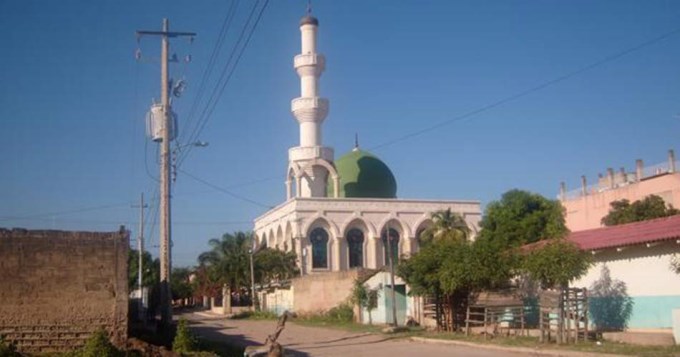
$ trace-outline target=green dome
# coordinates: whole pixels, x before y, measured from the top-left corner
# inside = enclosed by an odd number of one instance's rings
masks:
[[[396,198],[396,194],[397,186],[395,178],[388,166],[375,156],[367,152],[355,149],[334,162],[336,168],[340,179],[339,197],[376,198]],[[328,197],[333,197],[333,185],[329,184],[327,193]]]

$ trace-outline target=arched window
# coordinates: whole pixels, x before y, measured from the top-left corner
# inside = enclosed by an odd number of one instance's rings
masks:
[[[418,229],[416,233],[416,239],[415,241],[416,245],[415,250],[416,252],[420,250],[423,246],[424,241],[423,238],[423,234],[426,229],[425,227],[422,227]]]
[[[390,228],[389,231],[390,242],[390,246],[394,263],[397,264],[399,255],[399,233],[397,230]],[[387,265],[389,264],[388,251],[386,232],[384,229],[381,235],[381,239],[383,244],[384,256],[384,264]]]
[[[328,268],[328,242],[329,238],[326,230],[322,228],[315,228],[310,235],[310,241],[312,245],[312,268]]]
[[[349,266],[350,268],[361,267],[363,266],[363,250],[364,236],[363,232],[359,229],[353,227],[347,234],[346,238],[348,246]]]

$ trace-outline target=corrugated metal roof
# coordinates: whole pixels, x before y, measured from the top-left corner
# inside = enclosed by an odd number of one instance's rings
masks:
[[[618,247],[638,244],[649,243],[680,238],[680,215],[620,225],[580,231],[570,233],[567,237],[568,240],[574,242],[583,250],[593,250]]]

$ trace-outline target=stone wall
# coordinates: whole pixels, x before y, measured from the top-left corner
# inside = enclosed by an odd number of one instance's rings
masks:
[[[352,291],[354,282],[360,272],[359,270],[319,273],[298,278],[292,280],[293,299],[294,311],[298,313],[306,313],[326,311],[344,302],[348,301]]]
[[[128,306],[127,263],[129,233],[122,228],[117,232],[88,232],[50,231],[15,229],[9,230],[0,228],[0,333],[5,339],[16,343],[20,351],[29,353],[71,350],[82,345],[94,330],[104,327],[115,344],[123,346],[127,337],[127,310]]]

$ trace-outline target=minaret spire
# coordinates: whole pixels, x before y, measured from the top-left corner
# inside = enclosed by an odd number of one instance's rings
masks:
[[[328,180],[338,180],[333,164],[333,148],[323,146],[322,139],[322,124],[327,116],[329,108],[329,100],[319,96],[319,79],[325,68],[325,57],[317,51],[317,35],[319,24],[318,19],[311,15],[311,1],[308,1],[306,14],[300,21],[301,43],[301,53],[294,57],[294,67],[300,79],[300,96],[291,101],[291,112],[299,124],[300,132],[300,139],[299,146],[289,149],[289,166],[296,167],[299,176],[296,195],[300,197],[326,197],[327,192],[326,187]],[[292,181],[288,185],[292,187]]]
[[[358,133],[355,132],[355,142],[354,146],[353,151],[358,151],[359,149],[359,144]]]

